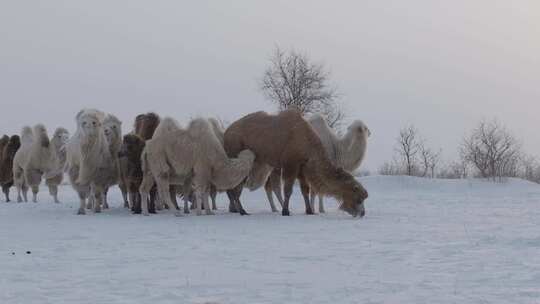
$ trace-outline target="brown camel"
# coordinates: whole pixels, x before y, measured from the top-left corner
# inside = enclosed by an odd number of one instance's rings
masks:
[[[299,180],[307,214],[313,214],[309,198],[310,188],[316,193],[336,197],[341,203],[340,209],[354,216],[365,216],[364,200],[368,197],[368,193],[360,183],[350,174],[332,164],[319,138],[307,121],[295,110],[287,110],[275,115],[270,115],[264,112],[257,112],[246,116],[232,124],[225,132],[224,145],[229,157],[236,157],[243,149],[248,149],[254,152],[256,156],[255,162],[252,170],[256,170],[262,166],[268,165],[274,168],[281,168],[285,198],[283,204],[282,215],[286,216],[290,215],[289,202],[293,189],[294,181],[298,178]],[[240,199],[243,183],[226,193],[236,209],[241,214],[247,214],[243,208]]]
[[[15,154],[21,145],[20,138],[18,135],[14,135],[10,137],[5,136],[0,139],[0,183],[3,192],[5,196],[6,202],[10,201],[9,195],[9,191],[10,187],[14,185],[13,178],[13,159]]]

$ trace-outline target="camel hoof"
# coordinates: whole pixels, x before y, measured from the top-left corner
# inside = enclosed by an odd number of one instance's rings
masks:
[[[94,211],[94,213],[101,213],[101,208],[96,208]]]
[[[80,208],[77,213],[77,215],[85,215],[86,214],[85,209]]]
[[[241,210],[240,213],[240,215],[244,216],[247,215],[251,215],[244,210]]]
[[[178,211],[173,214],[177,217],[182,217],[183,216],[182,212],[181,212]]]
[[[147,216],[151,215],[147,212],[143,212],[143,214],[142,212],[143,216]]]
[[[215,213],[209,210],[207,210],[206,213],[206,215],[215,215]]]
[[[289,210],[283,209],[282,212],[282,216],[290,216],[290,214]]]

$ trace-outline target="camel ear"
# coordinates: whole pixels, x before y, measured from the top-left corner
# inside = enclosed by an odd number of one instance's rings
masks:
[[[366,127],[366,130],[369,138],[371,136],[371,132],[369,128]]]

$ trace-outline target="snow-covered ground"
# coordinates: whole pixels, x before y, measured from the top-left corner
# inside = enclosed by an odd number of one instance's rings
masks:
[[[132,215],[120,206],[118,190],[111,192],[112,209],[101,214],[75,215],[77,208],[76,195],[68,185],[62,188],[60,196],[64,203],[54,205],[44,188],[40,194],[41,203],[0,203],[0,303],[93,303],[232,303],[461,303],[540,303],[540,186],[515,179],[501,185],[480,181],[427,180],[414,178],[373,176],[360,179],[370,192],[365,219],[356,220],[336,210],[335,203],[329,202],[327,215],[307,216],[303,214],[303,203],[297,189],[293,201],[293,217],[284,217],[270,212],[263,192],[244,193],[244,206],[253,215],[244,217],[225,213],[226,195],[219,195],[220,212],[215,216],[191,216],[177,218],[167,213],[146,217]]]

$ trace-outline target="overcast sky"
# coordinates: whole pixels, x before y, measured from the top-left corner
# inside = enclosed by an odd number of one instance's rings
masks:
[[[313,60],[324,63],[331,71],[332,81],[340,88],[349,119],[363,119],[372,131],[365,167],[374,170],[391,156],[399,127],[413,123],[434,148],[443,148],[446,160],[456,157],[456,147],[464,133],[482,119],[499,118],[523,141],[528,153],[540,154],[540,1],[534,0],[378,1],[298,1],[134,1],[32,1],[2,1],[0,8],[0,133],[18,133],[22,125],[44,122],[51,130],[60,125],[75,130],[74,116],[80,108],[92,107],[116,114],[124,121],[124,130],[130,131],[134,115],[151,110],[174,117],[183,122],[194,116],[216,116],[231,122],[254,110],[275,110],[257,88],[274,46],[305,51]]]

